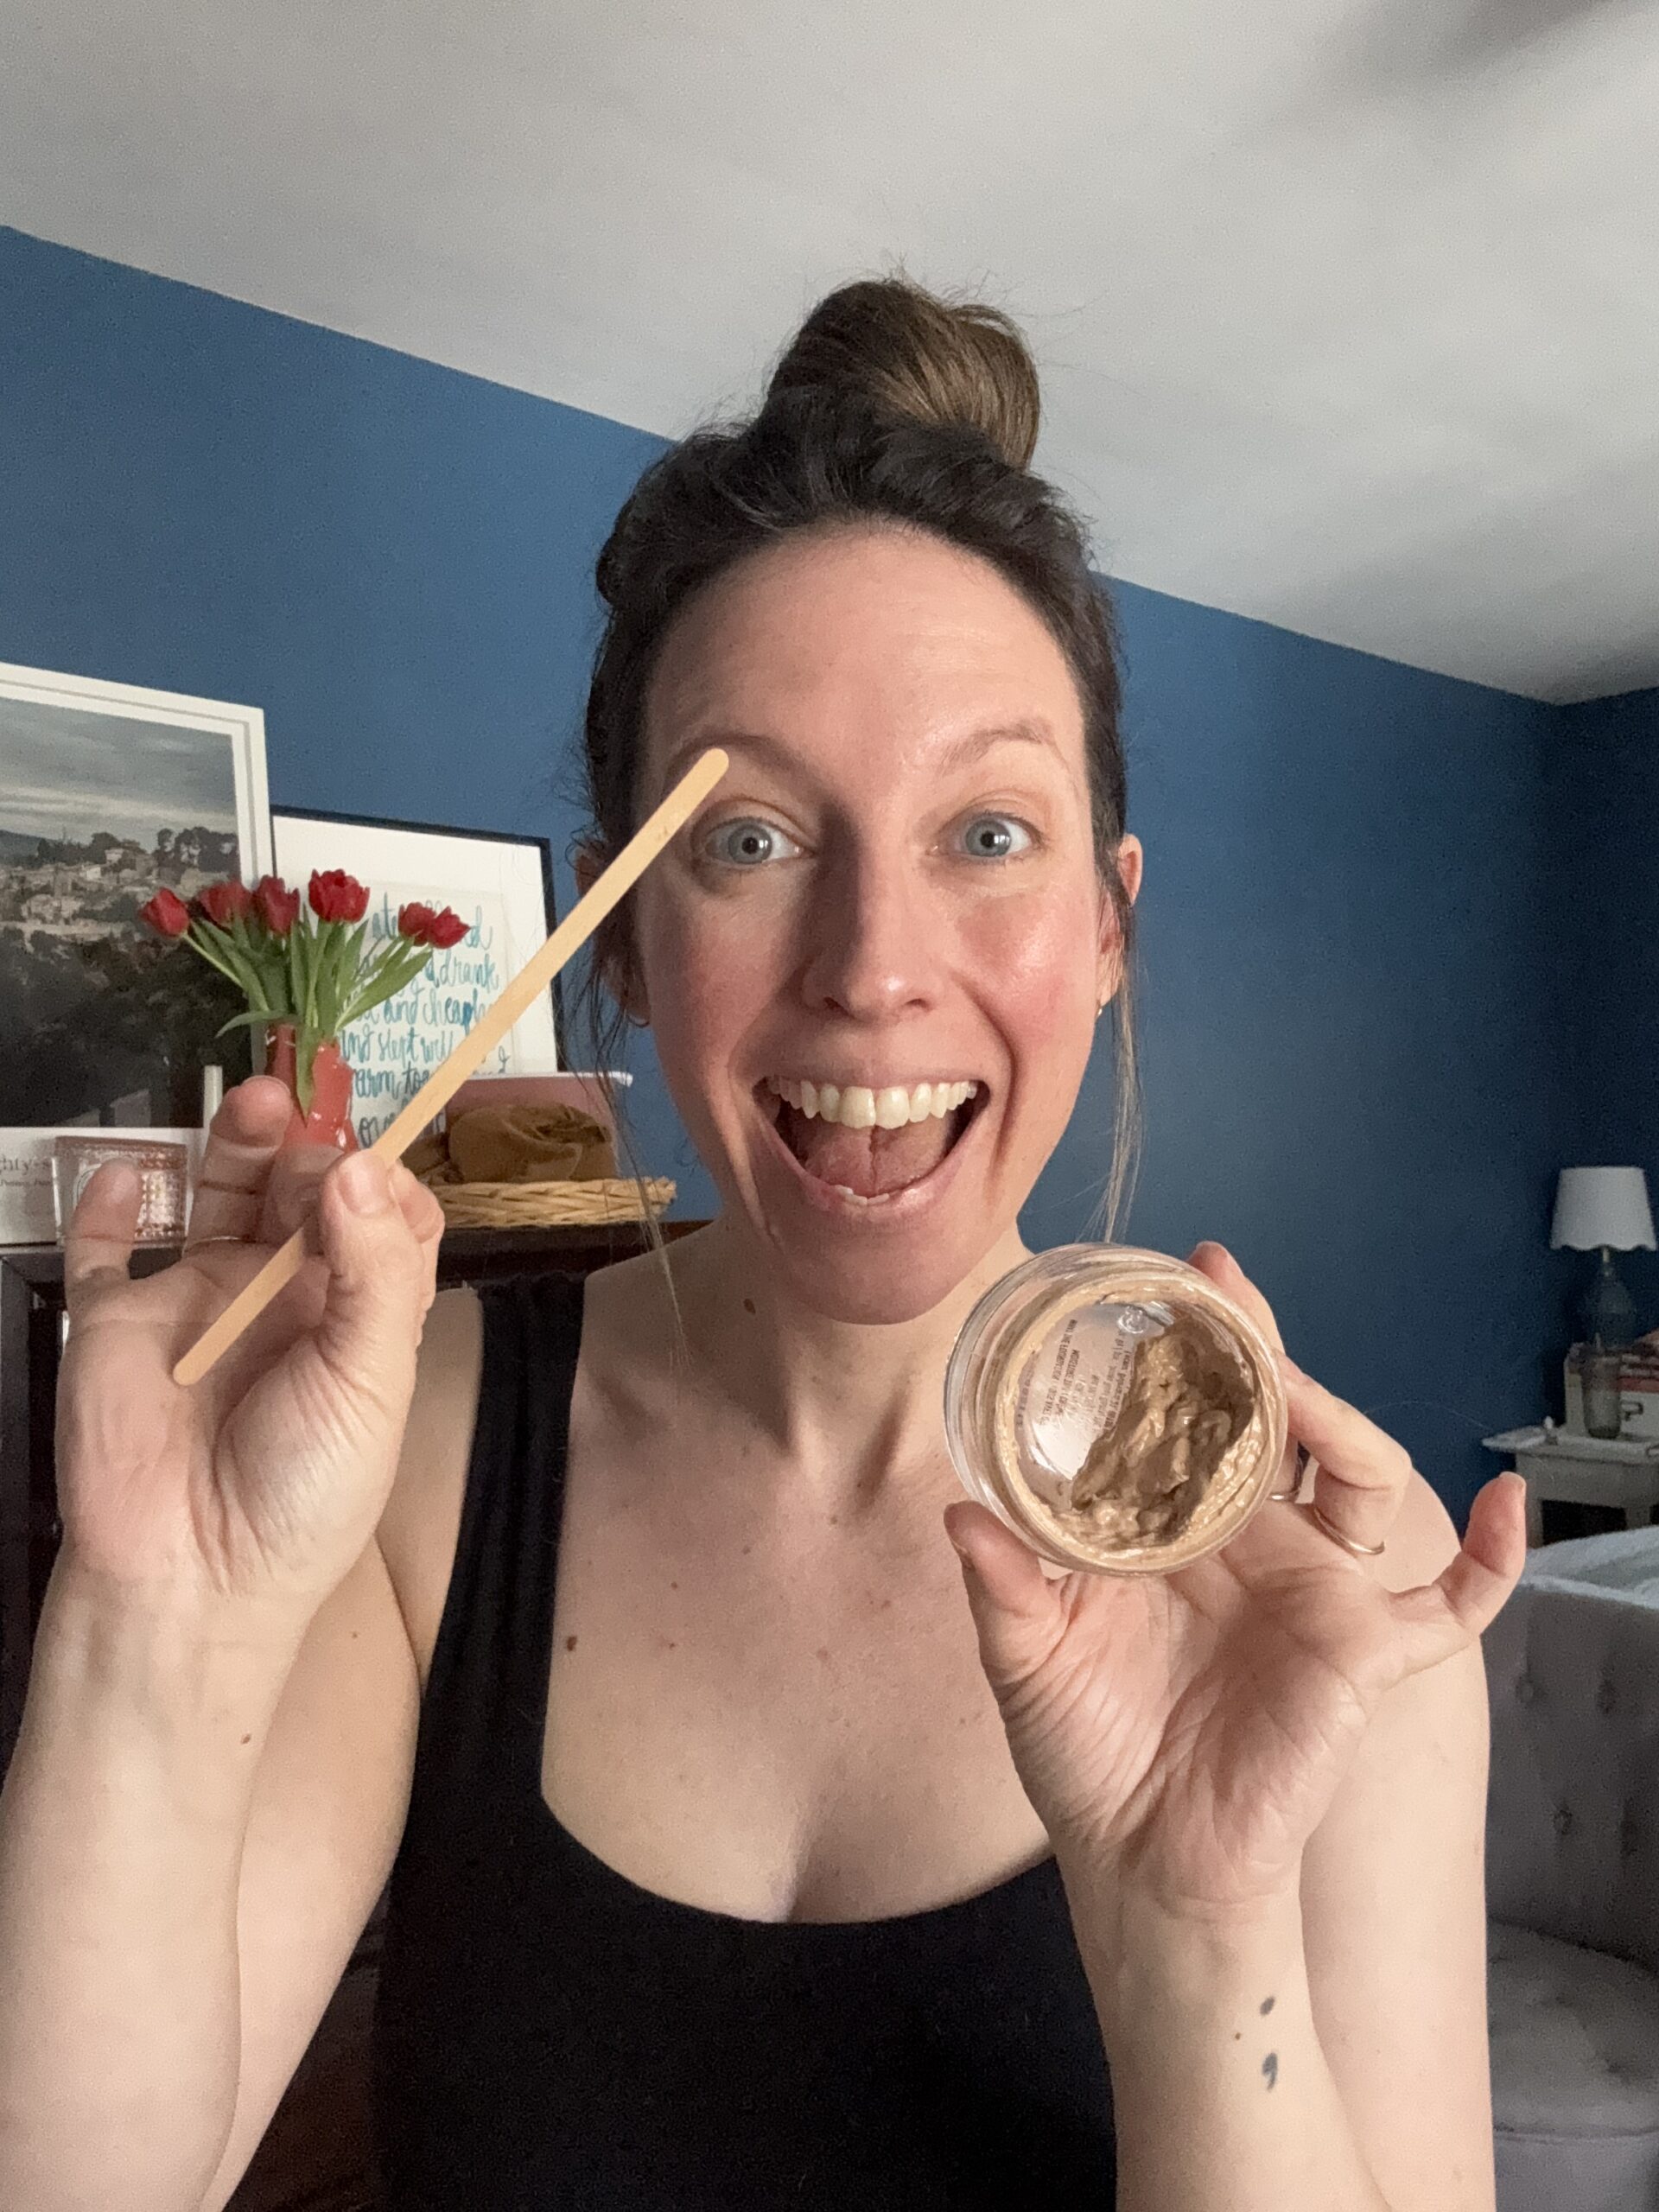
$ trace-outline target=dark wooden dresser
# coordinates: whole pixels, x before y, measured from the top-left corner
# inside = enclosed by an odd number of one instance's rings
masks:
[[[0,1774],[10,1758],[22,1718],[34,1634],[60,1538],[53,1461],[55,1389],[63,1332],[62,1255],[55,1247],[0,1247]],[[369,2118],[369,2038],[385,1915],[383,1895],[245,2179],[230,2203],[235,2212],[378,2212]],[[608,1228],[450,1231],[442,1246],[439,1275],[445,1287],[563,1270],[588,1272],[644,1249],[646,1233],[635,1225]],[[172,1263],[175,1249],[142,1251],[134,1264],[143,1273]],[[665,1223],[664,1235],[672,1239],[697,1224]]]

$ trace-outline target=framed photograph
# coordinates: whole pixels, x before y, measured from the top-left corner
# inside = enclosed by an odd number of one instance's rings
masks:
[[[452,948],[437,950],[416,982],[345,1030],[342,1053],[354,1071],[353,1107],[359,1141],[372,1142],[550,932],[554,922],[551,855],[546,839],[324,812],[279,810],[271,816],[276,872],[304,893],[313,871],[344,870],[371,888],[369,944],[397,933],[398,907],[410,900],[451,907],[468,924],[467,935]],[[562,1072],[562,1020],[556,984],[512,1027],[479,1071],[481,1076],[543,1076]]]
[[[235,873],[251,882],[271,866],[263,713],[257,708],[0,663],[0,1148],[23,1149],[22,1132],[49,1128],[195,1126],[200,1117],[203,1064],[222,1064],[228,1084],[250,1071],[248,1033],[214,1033],[242,1006],[235,988],[200,961],[175,956],[137,922],[137,909],[162,886],[188,900],[208,881]],[[0,1239],[9,1234],[0,1197]]]

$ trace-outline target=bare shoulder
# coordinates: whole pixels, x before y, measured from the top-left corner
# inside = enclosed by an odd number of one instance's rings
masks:
[[[579,1397],[604,1406],[608,1426],[618,1434],[629,1434],[664,1415],[663,1391],[683,1389],[686,1353],[685,1318],[706,1282],[711,1260],[707,1227],[656,1249],[645,1250],[594,1270],[586,1277]]]
[[[660,1344],[665,1325],[671,1325],[679,1302],[692,1289],[700,1264],[710,1258],[707,1226],[657,1249],[648,1249],[593,1271],[587,1278],[586,1300],[590,1325],[596,1320],[607,1342],[614,1338],[632,1356],[646,1346]]]
[[[453,1569],[478,1405],[483,1357],[483,1307],[475,1290],[463,1287],[439,1294],[427,1318],[399,1467],[376,1532],[424,1685]],[[600,1383],[651,1370],[672,1305],[660,1258],[650,1253],[604,1267],[586,1277],[582,1370]]]
[[[477,1406],[482,1355],[482,1308],[475,1291],[465,1287],[440,1293],[427,1317],[419,1357],[416,1382],[396,1478],[378,1527],[378,1541],[405,1622],[423,1690],[453,1567]]]

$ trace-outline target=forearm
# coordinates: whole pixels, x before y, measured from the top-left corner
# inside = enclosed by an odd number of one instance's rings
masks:
[[[1311,2011],[1299,1903],[1294,1896],[1242,1927],[1176,1925],[1149,1908],[1079,1909],[1072,1885],[1077,1936],[1096,1999],[1112,2079],[1116,2127],[1119,2212],[1405,2212],[1387,2206],[1358,2147],[1319,2043]]]
[[[194,2212],[214,2172],[234,2112],[240,2044],[236,1906],[240,1861],[257,1763],[294,1654],[200,1624],[189,1629],[86,1589],[62,1558],[48,1589],[19,1738],[0,1798],[0,2204],[22,2212]]]

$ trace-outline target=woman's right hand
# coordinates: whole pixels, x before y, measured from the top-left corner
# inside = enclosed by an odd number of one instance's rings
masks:
[[[73,1570],[121,1596],[270,1620],[284,1632],[303,1627],[359,1557],[374,1532],[394,1477],[415,1379],[417,1344],[433,1297],[442,1213],[435,1198],[403,1166],[314,1146],[280,1150],[292,1103],[280,1083],[259,1076],[230,1091],[212,1125],[184,1254],[177,1264],[137,1281],[128,1272],[139,1203],[131,1172],[105,1166],[86,1189],[66,1239],[65,1277],[70,1325],[58,1395],[56,1469],[65,1554]],[[173,1364],[291,1231],[310,1217],[309,1254],[297,1275],[199,1384],[183,1389],[172,1380]]]

